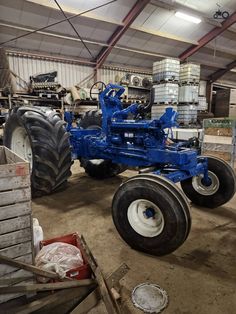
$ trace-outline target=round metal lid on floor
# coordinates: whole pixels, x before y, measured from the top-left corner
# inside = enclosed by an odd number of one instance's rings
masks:
[[[134,305],[138,308],[142,310],[146,313],[160,313],[168,304],[168,296],[166,291],[164,290],[159,286],[155,284],[146,283],[142,283],[134,288],[132,292],[132,301]]]

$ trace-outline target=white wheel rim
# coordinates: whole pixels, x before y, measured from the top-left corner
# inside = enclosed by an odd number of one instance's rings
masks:
[[[93,165],[97,165],[97,166],[101,164],[101,162],[102,164],[104,160],[102,159],[91,159],[89,160]]]
[[[158,206],[152,202],[148,200],[143,199],[139,199],[134,201],[129,205],[127,213],[128,220],[132,228],[139,234],[146,237],[154,237],[160,234],[164,227],[164,218],[162,213]]]
[[[212,183],[208,186],[204,185],[203,183],[203,179],[204,175],[202,174],[198,176],[193,177],[192,181],[192,185],[195,191],[197,191],[199,194],[207,196],[215,194],[218,190],[220,185],[218,177],[212,172],[210,171],[208,171],[208,177],[210,178],[211,182]]]
[[[33,158],[32,150],[30,142],[29,137],[24,127],[18,127],[13,131],[11,141],[11,149],[18,155],[29,162],[30,163],[30,167],[32,170]]]

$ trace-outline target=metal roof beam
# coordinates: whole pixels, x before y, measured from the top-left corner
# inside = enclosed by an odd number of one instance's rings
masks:
[[[118,27],[117,28],[113,34],[112,34],[107,43],[108,45],[109,46],[101,50],[96,59],[97,64],[96,69],[100,68],[103,64],[113,48],[122,36],[127,30],[132,23],[133,23],[136,18],[150,1],[151,0],[138,0],[131,9],[123,20],[123,25]]]
[[[236,22],[236,12],[235,12],[220,24],[223,26],[221,28],[217,27],[214,28],[204,36],[198,41],[198,45],[193,45],[181,54],[180,53],[179,57],[181,60],[185,60],[207,44],[218,36]]]
[[[234,61],[228,64],[225,69],[221,69],[210,75],[209,78],[210,82],[212,82],[212,83],[216,81],[220,78],[225,74],[236,67],[236,60],[234,60]]]
[[[26,27],[23,27],[15,24],[9,23],[5,23],[0,20],[0,26],[18,30],[25,32],[31,32],[36,31],[34,32],[45,36],[68,40],[77,42],[81,42],[81,39],[74,37],[66,35],[62,35],[58,33],[41,31],[38,31],[34,29]],[[116,45],[115,44],[114,48],[125,51],[127,51],[139,54],[144,55],[152,56],[156,58],[162,58],[171,57],[170,55],[166,55],[143,50],[135,49],[127,47]],[[102,47],[109,47],[109,45],[103,42],[94,41],[90,40],[83,39],[84,42],[91,45],[96,45]]]

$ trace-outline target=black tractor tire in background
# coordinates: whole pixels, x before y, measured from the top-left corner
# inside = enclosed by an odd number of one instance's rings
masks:
[[[194,204],[205,207],[210,208],[215,208],[224,204],[230,200],[234,196],[236,189],[236,178],[235,173],[231,166],[226,162],[222,159],[210,156],[203,156],[208,158],[208,165],[209,175],[213,177],[212,183],[209,187],[205,187],[201,181],[201,177],[194,177],[181,181],[181,186],[183,191],[186,195]]]
[[[32,152],[31,175],[31,184],[32,196],[36,197],[52,193],[65,187],[67,180],[71,174],[70,168],[72,163],[70,143],[69,140],[70,135],[65,128],[65,122],[63,121],[58,113],[48,108],[32,107],[21,107],[13,109],[6,123],[4,133],[4,145],[11,149],[12,149],[13,143],[12,137],[14,131],[18,128],[24,129],[28,137]]]
[[[81,158],[80,160],[81,164],[82,165],[80,166],[84,168],[86,173],[90,176],[97,179],[103,179],[115,176],[121,173],[127,169],[124,165],[120,164],[113,163],[111,160],[102,160],[96,159],[96,161],[89,160],[84,158]],[[80,123],[80,127],[84,129],[101,129],[102,125],[102,114],[101,110],[92,110],[87,112],[86,112],[83,118],[81,119]]]

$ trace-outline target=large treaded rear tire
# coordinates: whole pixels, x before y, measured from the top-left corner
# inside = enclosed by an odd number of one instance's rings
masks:
[[[4,145],[11,149],[12,149],[12,138],[14,130],[18,128],[24,128],[28,136],[31,147],[32,153],[31,178],[31,183],[32,195],[35,197],[50,194],[64,187],[67,180],[71,174],[70,168],[72,163],[69,138],[70,134],[65,130],[65,122],[60,117],[58,113],[48,108],[30,107],[20,107],[14,109],[7,120],[4,133]]]
[[[83,158],[81,158],[81,167],[83,167],[84,168],[86,173],[90,176],[97,179],[103,179],[115,176],[126,170],[126,168],[124,165],[120,164],[113,163],[111,160],[100,160],[100,162],[99,163],[97,159],[97,162]],[[80,122],[80,126],[84,129],[100,129],[102,125],[102,114],[100,110],[92,110],[87,112],[86,112],[84,116],[81,120]]]

